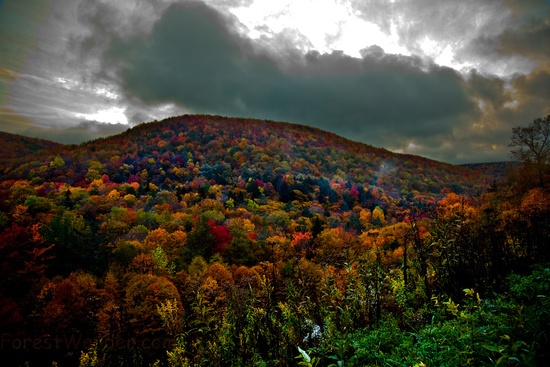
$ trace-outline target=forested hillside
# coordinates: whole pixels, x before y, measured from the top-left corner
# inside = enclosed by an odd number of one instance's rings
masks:
[[[543,365],[549,360],[550,260],[550,197],[547,187],[526,181],[496,181],[488,170],[473,170],[357,143],[317,129],[294,124],[203,115],[188,115],[139,125],[119,135],[68,147],[19,139],[12,150],[39,153],[8,156],[0,171],[0,328],[3,354],[13,365],[106,366],[342,366],[390,365],[394,366],[521,365]]]
[[[471,164],[467,164],[461,165],[465,167],[479,172],[494,179],[496,181],[504,181],[510,179],[514,175],[518,173],[518,171],[521,167],[521,162],[506,161],[502,162],[492,162]]]
[[[34,138],[31,138],[15,134],[6,133],[0,131],[0,141],[2,144],[0,147],[0,160],[2,160],[20,157],[37,152],[37,151],[51,149],[62,146],[62,144],[57,143],[46,140]]]
[[[5,170],[5,178],[65,182],[74,186],[86,187],[92,179],[98,179],[105,173],[111,183],[151,183],[163,189],[176,190],[213,183],[227,185],[249,184],[249,178],[261,185],[272,184],[268,187],[283,203],[293,199],[295,190],[312,197],[314,187],[318,187],[323,195],[335,200],[334,186],[354,186],[343,188],[347,195],[375,196],[382,201],[426,202],[439,195],[447,189],[457,193],[478,194],[491,182],[491,178],[475,171],[415,156],[395,154],[386,150],[351,141],[324,131],[305,126],[267,121],[240,119],[203,115],[191,115],[140,125],[119,135],[65,148],[54,152],[55,156],[44,154],[39,157],[26,157],[12,161],[11,167]],[[292,178],[292,184],[285,183],[286,178]]]
[[[2,177],[5,173],[10,171],[20,163],[17,163],[25,159],[29,161],[37,159],[42,155],[42,159],[44,156],[50,156],[55,153],[56,149],[60,149],[64,147],[63,144],[41,139],[27,137],[15,134],[12,134],[0,131],[0,177]]]

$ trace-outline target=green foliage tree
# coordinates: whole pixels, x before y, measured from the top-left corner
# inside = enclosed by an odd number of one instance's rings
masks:
[[[49,165],[50,167],[59,168],[65,166],[65,161],[59,156],[57,156],[51,161]]]
[[[214,247],[216,246],[216,239],[210,225],[209,221],[206,217],[200,216],[195,221],[194,226],[192,231],[188,233],[186,246],[184,250],[184,257],[188,262],[196,256],[200,256],[207,260],[212,256]]]
[[[53,250],[54,259],[50,270],[56,274],[60,274],[67,275],[72,272],[80,269],[97,273],[101,273],[106,265],[104,261],[105,252],[99,246],[94,237],[94,235],[82,216],[68,211],[64,211],[56,214],[53,218],[50,223],[42,228],[42,233],[46,242],[54,245]]]

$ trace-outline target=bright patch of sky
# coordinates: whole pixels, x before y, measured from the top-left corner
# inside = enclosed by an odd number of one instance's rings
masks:
[[[128,120],[125,114],[125,109],[120,107],[111,107],[109,108],[100,110],[96,113],[88,114],[76,113],[75,116],[86,120],[95,121],[105,123],[116,124],[118,123],[128,125]]]
[[[231,10],[248,29],[247,36],[253,39],[268,37],[288,29],[297,31],[307,38],[311,45],[302,51],[316,50],[322,53],[339,50],[351,56],[360,57],[360,50],[373,45],[377,45],[383,48],[385,52],[396,54],[409,54],[408,50],[401,46],[394,27],[390,34],[383,32],[378,25],[364,20],[347,4],[343,4],[333,0],[284,1],[256,0],[252,5],[245,7],[239,7]]]
[[[309,45],[301,45],[302,51],[316,50],[322,53],[328,53],[337,50],[354,57],[361,57],[361,50],[374,45],[381,47],[385,53],[409,56],[418,51],[423,52],[420,56],[432,59],[438,65],[450,67],[459,71],[466,72],[474,68],[483,66],[470,61],[458,61],[455,50],[462,45],[457,43],[450,43],[445,39],[438,40],[427,36],[418,42],[418,48],[413,44],[408,44],[398,36],[398,27],[407,26],[402,18],[395,14],[394,19],[389,20],[390,24],[389,31],[384,31],[378,24],[367,21],[348,4],[333,0],[298,0],[288,1],[256,0],[249,6],[243,6],[229,10],[247,27],[246,36],[252,39],[270,38],[275,34],[288,30],[297,31],[309,41]],[[500,67],[498,74],[510,73],[511,70]]]

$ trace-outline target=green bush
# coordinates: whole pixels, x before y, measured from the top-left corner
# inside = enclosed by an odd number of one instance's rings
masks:
[[[509,291],[491,298],[482,300],[474,290],[465,289],[461,305],[448,298],[442,297],[433,297],[432,318],[417,330],[400,327],[396,317],[388,315],[379,325],[348,333],[334,334],[329,341],[324,339],[321,347],[310,350],[311,354],[321,356],[324,365],[367,366],[480,366],[489,365],[512,366],[535,366],[550,365],[549,343],[550,335],[550,268],[537,267],[530,275],[513,275],[509,277]],[[335,360],[341,364],[333,364]]]

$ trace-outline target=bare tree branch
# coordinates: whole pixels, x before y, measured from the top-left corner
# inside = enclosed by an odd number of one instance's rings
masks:
[[[526,164],[535,164],[539,178],[539,185],[543,187],[544,171],[547,165],[550,161],[550,114],[544,118],[537,118],[532,123],[525,127],[520,126],[512,128],[512,134],[510,146],[519,148],[511,151],[511,157]]]

